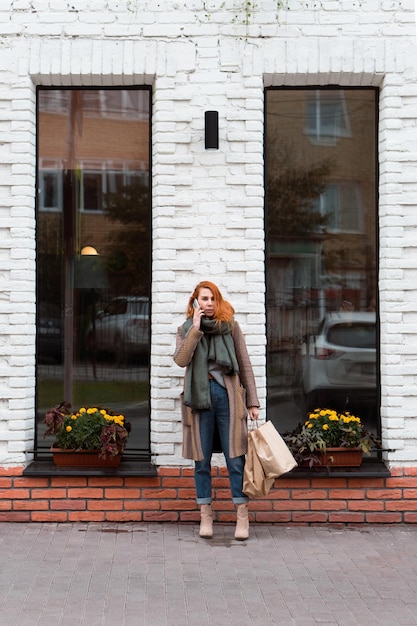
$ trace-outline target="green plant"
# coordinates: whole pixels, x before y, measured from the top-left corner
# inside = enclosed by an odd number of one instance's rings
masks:
[[[242,14],[236,13],[234,20],[237,21],[241,21],[247,27],[251,22],[253,20],[254,14],[258,9],[258,5],[250,0],[243,0],[243,2],[237,4],[241,6],[236,6],[234,10],[242,12]]]
[[[117,415],[106,409],[95,407],[87,408],[83,407],[74,413],[70,411],[71,405],[66,401],[48,410],[43,421],[47,427],[44,436],[55,435],[58,447],[62,449],[81,450],[100,450],[99,458],[112,457],[123,452],[130,430],[130,423],[125,423],[124,415]]]
[[[360,418],[352,415],[348,412],[339,413],[332,409],[326,408],[322,409],[318,408],[308,414],[308,419],[294,431],[286,433],[283,437],[298,463],[307,461],[310,466],[320,463],[320,453],[325,453],[328,448],[338,447],[351,448],[360,448],[365,454],[369,454],[373,446],[380,445],[375,437],[363,427]]]
[[[233,22],[237,23],[241,23],[247,26],[252,23],[253,23],[256,13],[262,10],[259,4],[253,0],[235,0],[234,8],[235,14]],[[275,19],[279,22],[279,15],[281,10],[289,10],[289,0],[275,0],[274,5]]]

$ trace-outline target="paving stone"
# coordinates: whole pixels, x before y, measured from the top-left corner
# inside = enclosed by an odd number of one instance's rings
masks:
[[[371,526],[351,528],[314,527],[252,526],[250,540],[237,543],[233,538],[233,526],[216,524],[213,540],[200,539],[197,525],[153,524],[38,524],[2,523],[0,527],[0,622],[12,626],[159,626],[300,626],[417,626],[417,526]]]

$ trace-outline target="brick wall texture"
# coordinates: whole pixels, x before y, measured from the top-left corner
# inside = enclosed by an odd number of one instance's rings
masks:
[[[0,521],[31,522],[172,522],[195,523],[200,520],[196,504],[192,469],[185,468],[161,468],[157,477],[148,478],[90,477],[54,477],[36,478],[22,477],[19,471],[0,472]],[[313,525],[318,524],[396,524],[417,522],[417,468],[393,470],[390,478],[326,478],[322,477],[296,478],[283,477],[276,480],[273,488],[267,497],[250,501],[249,507],[252,523]],[[235,522],[236,514],[231,500],[228,479],[225,468],[213,468],[213,506],[216,521],[224,523]]]
[[[243,1],[147,0],[14,0],[0,5],[0,342],[0,418],[1,516],[16,519],[50,520],[99,519],[191,519],[195,516],[189,467],[181,457],[179,398],[183,372],[172,364],[176,327],[181,321],[190,287],[203,277],[215,276],[234,305],[248,342],[262,405],[266,399],[265,334],[263,115],[265,86],[330,85],[379,87],[379,255],[381,414],[386,463],[393,471],[390,480],[283,480],[270,499],[252,504],[257,521],[412,521],[416,492],[413,468],[417,468],[416,400],[417,320],[417,80],[414,2],[288,0],[288,10],[273,0],[254,3],[251,15],[246,14]],[[153,100],[152,125],[152,254],[151,453],[160,475],[157,479],[23,479],[20,471],[33,457],[35,388],[35,192],[36,136],[35,86],[113,86],[152,85]],[[204,151],[204,110],[219,110],[220,150]],[[231,513],[219,477],[219,517],[226,520]]]

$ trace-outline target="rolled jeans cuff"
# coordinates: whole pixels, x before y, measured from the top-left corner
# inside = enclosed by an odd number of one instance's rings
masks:
[[[209,498],[205,497],[207,498],[197,498],[197,504],[201,505],[206,504],[211,504],[212,500],[213,499]]]
[[[249,498],[245,497],[241,497],[237,498],[232,498],[233,503],[237,505],[240,504],[244,504],[248,502],[249,500]]]

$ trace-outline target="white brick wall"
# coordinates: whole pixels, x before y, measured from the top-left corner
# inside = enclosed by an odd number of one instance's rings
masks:
[[[263,86],[330,84],[380,86],[380,261],[382,416],[385,446],[397,449],[388,455],[392,464],[417,464],[417,393],[416,370],[417,348],[417,229],[417,86],[414,1],[394,2],[376,0],[288,1],[290,10],[280,10],[277,21],[275,0],[260,1],[248,25],[235,10],[240,0],[130,0],[11,0],[0,5],[0,342],[3,357],[0,367],[0,466],[30,461],[33,442],[34,389],[35,233],[34,210],[35,140],[35,85],[153,85],[153,239],[152,450],[158,465],[182,464],[178,398],[183,373],[172,363],[176,327],[181,323],[187,297],[196,281],[212,276],[235,305],[249,344],[263,406],[266,394],[265,383],[263,184]],[[220,124],[220,150],[204,151],[204,110],[218,109]]]

